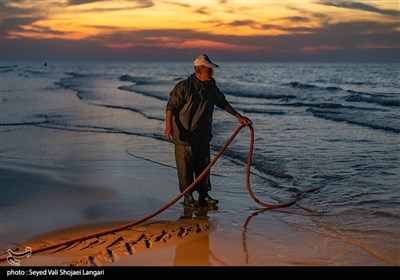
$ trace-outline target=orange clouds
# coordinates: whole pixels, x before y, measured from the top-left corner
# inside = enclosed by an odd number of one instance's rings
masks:
[[[2,40],[22,40],[56,40],[75,41],[74,46],[89,45],[118,52],[141,48],[181,50],[192,50],[201,48],[207,50],[238,53],[266,52],[292,53],[296,52],[306,54],[337,52],[362,48],[366,50],[387,50],[399,45],[400,8],[397,1],[341,1],[315,0],[272,1],[264,0],[232,0],[228,1],[212,0],[201,1],[101,0],[70,0],[48,1],[26,0],[7,0],[0,3],[2,10]]]
[[[8,37],[25,37],[48,38],[52,37],[70,39],[80,39],[101,35],[111,29],[117,32],[120,30],[187,29],[214,35],[239,36],[272,36],[294,34],[320,27],[328,21],[333,23],[364,19],[373,12],[377,16],[375,20],[382,21],[396,20],[392,16],[396,11],[391,9],[390,1],[377,2],[381,7],[372,6],[373,1],[368,1],[368,4],[351,5],[345,1],[341,4],[333,4],[329,1],[309,1],[305,0],[283,1],[158,1],[128,1],[124,0],[84,1],[63,0],[57,1],[11,0],[3,4],[6,12],[11,11],[15,16],[14,20],[25,18],[30,20],[22,21],[18,28],[5,30]]]

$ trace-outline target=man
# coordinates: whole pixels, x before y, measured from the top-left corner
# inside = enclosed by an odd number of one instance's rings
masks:
[[[170,94],[169,100],[166,106],[166,118],[165,137],[170,140],[175,144],[175,157],[179,182],[180,191],[183,192],[194,180],[194,176],[198,177],[210,162],[210,151],[209,144],[212,138],[212,121],[214,105],[225,110],[227,112],[236,117],[241,125],[251,125],[252,123],[248,118],[241,115],[231,106],[217,86],[213,77],[213,68],[219,66],[213,63],[207,55],[203,54],[194,59],[194,72],[185,80],[178,82]],[[199,194],[198,203],[193,196],[193,192],[187,193],[184,198],[184,205],[190,207],[195,207],[199,206],[203,207],[216,205],[218,200],[211,198],[208,193],[211,189],[210,174],[208,173],[199,183],[196,189]]]

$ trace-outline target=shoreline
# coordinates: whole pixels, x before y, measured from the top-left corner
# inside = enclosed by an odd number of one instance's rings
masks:
[[[285,212],[261,209],[250,198],[243,187],[243,174],[230,170],[227,174],[212,175],[215,187],[212,192],[213,196],[220,199],[218,208],[187,213],[180,201],[149,221],[131,228],[75,244],[67,248],[60,248],[38,253],[21,260],[21,266],[66,266],[75,265],[84,267],[95,266],[222,266],[226,267],[241,266],[390,266],[362,248],[344,242],[331,236],[320,234],[318,228],[313,231],[296,227],[279,218]],[[50,162],[46,164],[34,162],[29,163],[2,158],[1,166],[5,185],[14,187],[1,189],[5,198],[10,197],[9,205],[2,205],[1,217],[2,229],[1,252],[5,253],[9,249],[23,248],[27,246],[34,247],[88,234],[137,220],[158,209],[176,197],[176,170],[142,159],[121,153],[103,158],[118,158],[114,161],[87,161],[56,165]],[[133,140],[129,137],[117,137],[121,144]],[[88,134],[83,139],[92,140],[93,135]],[[22,198],[14,194],[28,194],[33,193]],[[1,262],[0,266],[11,266],[6,262]],[[140,145],[136,142],[136,149],[140,149]],[[119,151],[127,150],[118,146]],[[161,153],[159,157],[167,157]]]

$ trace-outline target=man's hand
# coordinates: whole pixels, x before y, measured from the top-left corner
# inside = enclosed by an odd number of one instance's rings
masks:
[[[237,118],[241,125],[252,125],[252,121],[246,117],[243,116],[239,113],[228,103],[229,104],[225,107],[225,111],[229,113]]]
[[[172,112],[168,110],[166,112],[166,118],[165,129],[164,133],[166,140],[171,141],[172,141],[173,134],[172,127]]]
[[[172,141],[172,131],[170,127],[171,126],[166,126],[164,134],[166,139],[166,140],[171,141]]]
[[[252,125],[252,121],[248,118],[239,114],[238,112],[236,115],[236,117],[242,126],[243,125]]]

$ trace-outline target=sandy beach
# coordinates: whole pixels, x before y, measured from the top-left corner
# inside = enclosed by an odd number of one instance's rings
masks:
[[[108,235],[101,236],[43,252],[38,253],[26,258],[19,259],[22,266],[337,266],[382,265],[386,263],[378,262],[361,250],[328,238],[312,239],[308,236],[300,236],[272,218],[267,218],[268,226],[264,227],[265,231],[271,231],[262,237],[249,234],[245,227],[240,234],[232,228],[221,229],[221,224],[211,221],[206,213],[199,213],[195,218],[182,218],[176,221],[159,221],[151,222]],[[107,224],[65,229],[38,237],[23,244],[35,248],[105,229],[113,225]],[[10,266],[6,261],[1,265]],[[229,231],[224,233],[220,231]]]
[[[363,70],[355,64],[349,70],[344,66],[320,65],[328,80],[323,86],[315,82],[314,66],[258,64],[256,72],[252,64],[238,63],[222,69],[219,77],[229,98],[238,109],[253,120],[256,138],[251,173],[252,190],[260,201],[271,204],[288,202],[298,194],[304,194],[296,204],[280,209],[266,210],[252,200],[246,189],[246,162],[249,143],[249,130],[243,129],[211,170],[212,197],[219,199],[218,209],[184,209],[182,199],[158,215],[136,226],[17,259],[22,267],[45,266],[122,266],[126,267],[155,266],[259,267],[266,266],[399,266],[398,181],[398,146],[397,121],[386,122],[388,107],[380,108],[388,100],[395,105],[398,100],[379,97],[375,109],[360,107],[360,98],[353,102],[354,93],[345,81],[348,76]],[[176,198],[179,192],[173,145],[163,137],[166,99],[173,85],[187,73],[185,64],[165,64],[163,68],[150,63],[49,64],[45,69],[40,65],[25,63],[11,63],[3,69],[4,80],[1,103],[0,192],[0,254],[4,256],[9,250],[21,254],[27,247],[38,248],[132,223],[162,208]],[[217,109],[214,115],[214,137],[211,142],[212,158],[238,127],[237,120]],[[391,71],[375,66],[383,78]],[[253,73],[254,82],[241,75],[246,72]],[[337,81],[328,79],[343,71]],[[13,266],[4,259],[0,266]],[[390,79],[384,83],[391,93]],[[361,71],[357,79],[365,81]],[[268,79],[262,85],[255,81]]]
[[[244,191],[243,173],[232,173],[227,176],[213,176],[214,181],[221,182],[212,194],[221,200],[217,209],[200,208],[196,209],[185,209],[180,201],[159,215],[139,225],[113,233],[34,254],[29,257],[19,259],[22,266],[317,266],[388,265],[361,248],[329,236],[319,235],[300,228],[294,228],[278,218],[285,210],[266,210],[259,207]],[[2,212],[2,255],[7,248],[20,253],[27,247],[37,248],[116,227],[129,223],[158,209],[175,197],[177,189],[171,187],[163,189],[161,182],[171,185],[176,180],[174,169],[136,157],[122,164],[128,168],[106,162],[98,162],[96,170],[92,170],[86,162],[79,168],[50,168],[19,162],[14,159],[2,160],[2,166],[5,182],[16,187],[42,186],[28,200],[16,195],[11,188],[3,194],[11,205],[11,198],[21,203],[20,208],[11,207]],[[110,188],[105,185],[94,187],[90,182],[99,175],[98,169],[109,176],[105,183],[118,182],[120,188]],[[135,186],[130,206],[123,198],[128,187],[132,190],[132,182]],[[235,184],[242,189],[238,194],[230,194],[225,187],[229,184]],[[21,228],[16,225],[15,220],[10,221],[8,217],[13,217],[21,220]],[[12,266],[5,261],[1,261],[0,266]],[[52,188],[56,183],[59,188],[52,194]],[[162,194],[155,196],[151,193],[157,190]],[[93,140],[91,135],[79,136]],[[129,216],[134,216],[133,220],[125,219]],[[132,176],[131,181],[122,180]],[[125,143],[125,139],[120,139],[120,143]],[[129,208],[132,213],[124,213]],[[116,217],[125,217],[123,221]],[[8,227],[9,223],[17,226]],[[136,145],[141,141],[135,141]]]

